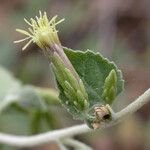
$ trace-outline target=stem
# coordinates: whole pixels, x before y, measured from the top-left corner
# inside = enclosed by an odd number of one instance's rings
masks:
[[[63,143],[66,145],[74,147],[76,150],[92,150],[92,148],[91,148],[85,144],[79,141],[72,139],[66,139],[62,141],[64,142]]]
[[[58,146],[60,150],[68,150],[68,149],[61,141],[57,141],[56,143]]]
[[[40,145],[47,143],[51,141],[55,141],[64,138],[70,137],[91,131],[93,131],[86,126],[88,125],[82,124],[84,125],[79,125],[63,129],[51,131],[46,133],[41,134],[32,136],[18,136],[6,134],[0,133],[0,143],[11,145],[19,147],[30,147]],[[114,118],[112,122],[106,124],[102,124],[100,129],[108,128],[109,127],[115,124],[119,120],[132,113],[136,111],[142,107],[142,106],[150,101],[150,89],[148,89],[148,90],[133,102],[130,104],[125,108],[119,112],[115,113]]]
[[[128,115],[133,113],[142,107],[142,106],[150,101],[150,88],[146,91],[134,101],[126,107],[119,112],[116,113],[115,116],[116,117],[115,120],[121,120],[119,119],[123,118]]]
[[[41,134],[37,135],[29,136],[19,136],[11,135],[0,133],[0,143],[2,143],[19,147],[30,147],[40,145],[47,143],[51,141],[56,141],[58,139],[69,137],[75,135],[76,135],[90,131],[90,129],[86,126],[88,125],[82,124],[84,125],[79,125],[71,127],[64,129],[56,130]]]

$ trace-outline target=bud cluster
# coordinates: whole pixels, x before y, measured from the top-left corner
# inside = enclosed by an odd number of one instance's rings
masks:
[[[66,101],[66,105],[70,104],[76,108],[77,109],[81,111],[83,111],[87,108],[88,104],[88,96],[85,89],[84,85],[82,81],[77,74],[76,76],[75,76],[71,69],[69,69],[58,54],[59,53],[54,52],[51,63],[57,80],[59,84],[60,84],[64,91],[66,98],[67,96],[68,101]]]

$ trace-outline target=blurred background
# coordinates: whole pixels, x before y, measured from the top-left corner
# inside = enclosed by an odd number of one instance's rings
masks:
[[[28,26],[24,23],[23,18],[28,19],[37,15],[39,10],[46,11],[49,17],[51,17],[57,14],[59,19],[64,18],[67,20],[58,26],[59,34],[62,45],[77,50],[82,50],[84,51],[88,49],[99,52],[104,56],[115,62],[120,69],[122,70],[125,81],[125,89],[115,102],[113,110],[118,111],[132,101],[150,87],[150,0],[91,0],[93,1],[87,0],[0,0],[0,64],[1,68],[6,69],[18,80],[25,85],[31,84],[35,86],[55,88],[54,79],[49,68],[49,65],[47,60],[36,45],[32,44],[26,49],[28,50],[22,52],[21,49],[24,45],[24,43],[18,44],[13,44],[13,41],[19,39],[23,36],[15,32],[16,27],[24,29]],[[77,137],[76,138],[90,145],[95,150],[150,150],[150,104],[143,107],[133,115],[128,118],[121,123],[113,127],[106,131],[85,134]],[[15,134],[34,134],[47,131],[51,129],[66,127],[81,122],[74,121],[70,115],[60,106],[52,106],[49,119],[51,126],[49,127],[41,125],[37,126],[43,130],[34,130],[30,133],[28,129],[30,120],[28,115],[16,115],[16,108],[11,107],[9,114],[0,116],[0,131]],[[25,150],[58,150],[58,148],[54,142],[43,146]],[[17,148],[0,145],[0,150],[17,150]],[[57,114],[55,118],[52,117],[54,112]],[[5,85],[0,85],[2,89]],[[63,120],[59,120],[63,115]],[[0,70],[0,76],[3,74]],[[4,79],[7,77],[4,73]]]

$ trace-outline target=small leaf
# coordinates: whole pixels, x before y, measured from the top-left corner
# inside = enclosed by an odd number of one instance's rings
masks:
[[[58,105],[58,100],[56,92],[50,89],[37,88],[37,87],[26,85],[22,85],[21,82],[16,79],[12,76],[10,72],[1,67],[0,68],[0,132],[4,132],[13,134],[17,134],[28,135],[32,133],[36,133],[48,131],[55,128],[56,127],[58,127],[58,121],[55,114],[55,116],[54,117],[54,112],[49,109],[53,103]],[[51,102],[52,99],[52,104]]]
[[[18,89],[20,89],[21,85],[21,83],[12,76],[9,71],[5,70],[4,68],[0,66],[0,104],[1,102],[7,94],[14,91]]]
[[[83,93],[87,93],[88,100],[87,103],[88,103],[85,111],[84,112],[80,110],[75,108],[71,103],[66,103],[64,102],[69,101],[67,97],[64,92],[64,90],[61,85],[57,82],[59,90],[60,90],[60,97],[61,101],[63,104],[67,109],[75,118],[80,118],[78,119],[84,120],[89,117],[88,115],[88,111],[96,105],[101,105],[112,104],[112,103],[115,98],[123,89],[124,85],[124,81],[123,81],[121,72],[114,63],[105,58],[98,53],[95,53],[89,50],[85,52],[79,51],[74,51],[70,49],[64,47],[64,51],[67,56],[78,74],[80,78],[83,83],[81,84],[80,85],[80,92],[77,93],[78,102],[83,101],[83,97],[82,95]],[[82,87],[83,86],[86,88],[82,89]],[[108,97],[109,99],[106,98]]]

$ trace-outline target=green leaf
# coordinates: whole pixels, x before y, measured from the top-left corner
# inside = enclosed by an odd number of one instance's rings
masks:
[[[2,67],[0,67],[0,132],[2,132],[14,134],[29,135],[30,134],[44,132],[55,128],[58,127],[58,121],[51,110],[49,109],[51,105],[53,103],[54,103],[58,104],[58,100],[56,92],[49,89],[43,89],[28,85],[24,85],[19,81],[13,77],[11,73]],[[52,99],[52,103],[51,102]]]
[[[11,92],[15,91],[15,90],[20,88],[21,87],[21,83],[12,76],[9,71],[5,70],[4,68],[0,66],[0,103],[6,95]]]
[[[88,100],[89,106],[87,109],[87,113],[94,105],[111,104],[115,98],[123,89],[124,85],[124,81],[123,81],[121,72],[114,63],[105,58],[101,55],[99,53],[95,53],[89,50],[85,52],[79,51],[74,51],[70,49],[64,47],[64,51],[67,56],[83,82],[87,93],[88,95]],[[116,74],[115,89],[116,87],[115,96],[110,101],[106,100],[103,95],[104,87],[106,78],[110,75],[108,74],[113,70],[114,70]],[[64,90],[58,82],[57,82],[60,92],[60,98],[63,104],[67,109],[75,118],[79,118],[82,120],[86,117],[84,113],[80,111],[75,109],[72,105],[66,104],[67,99],[65,95]],[[112,96],[113,92],[108,93]]]

